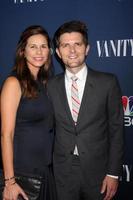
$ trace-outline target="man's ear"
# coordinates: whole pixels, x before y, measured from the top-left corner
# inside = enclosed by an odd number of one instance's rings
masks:
[[[61,56],[58,48],[56,48],[56,52],[59,58],[61,59]]]
[[[90,45],[88,44],[86,48],[86,54],[85,52],[86,56],[87,56],[90,49]]]

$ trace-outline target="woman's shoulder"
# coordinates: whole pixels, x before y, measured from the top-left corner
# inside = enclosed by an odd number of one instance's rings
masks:
[[[15,70],[14,70],[9,73],[4,81],[4,84],[3,85],[7,84],[10,85],[14,85],[12,84],[17,85],[21,84],[19,82],[19,80],[17,74]]]
[[[11,75],[7,77],[3,84],[2,89],[12,89],[12,91],[15,90],[20,90],[21,87],[20,86],[19,79],[18,81],[17,77]]]
[[[18,77],[16,70],[12,70],[8,75],[8,77],[14,77],[19,80]]]

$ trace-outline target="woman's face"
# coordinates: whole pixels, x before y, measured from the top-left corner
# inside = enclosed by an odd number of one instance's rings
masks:
[[[24,51],[24,55],[26,59],[28,67],[31,71],[32,72],[34,73],[39,71],[40,67],[46,63],[48,61],[49,53],[50,50],[48,46],[48,42],[45,36],[44,36],[40,34],[36,34],[38,35],[34,35],[28,38],[26,46]]]

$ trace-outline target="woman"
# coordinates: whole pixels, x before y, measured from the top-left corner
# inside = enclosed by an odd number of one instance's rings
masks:
[[[36,198],[32,196],[32,192],[29,188],[31,187],[30,183],[23,189],[23,184],[19,184],[19,178],[17,178],[20,174],[28,178],[41,177],[41,186],[39,186],[39,197],[36,199],[43,200],[54,200],[55,191],[53,187],[54,185],[51,168],[52,153],[53,133],[53,116],[52,107],[47,96],[46,86],[50,71],[51,56],[50,55],[50,40],[47,31],[40,26],[29,26],[22,34],[18,43],[15,60],[15,66],[13,72],[6,80],[3,86],[1,96],[1,117],[2,121],[1,134],[2,156],[5,185],[3,193],[3,200],[13,200],[22,199],[31,200]]]

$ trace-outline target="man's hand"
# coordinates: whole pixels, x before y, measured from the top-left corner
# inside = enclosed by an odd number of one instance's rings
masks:
[[[118,179],[113,178],[109,176],[106,176],[103,181],[102,188],[101,189],[101,193],[105,193],[105,195],[104,200],[111,200],[114,196],[116,193],[118,186]]]

